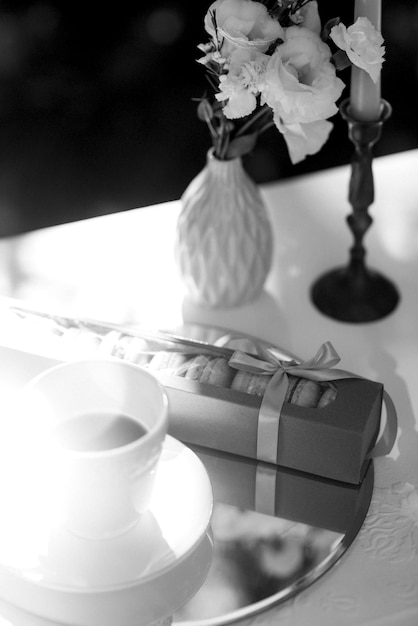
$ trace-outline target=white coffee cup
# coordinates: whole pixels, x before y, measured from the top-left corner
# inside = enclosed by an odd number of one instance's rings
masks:
[[[29,441],[32,432],[36,440],[41,441],[39,455],[47,467],[44,475],[50,477],[55,486],[55,496],[51,488],[49,499],[55,498],[62,521],[71,531],[83,537],[98,539],[121,533],[132,527],[149,506],[155,474],[167,430],[168,402],[164,389],[152,374],[138,365],[113,359],[90,359],[63,363],[50,368],[33,379],[25,388],[22,395]]]

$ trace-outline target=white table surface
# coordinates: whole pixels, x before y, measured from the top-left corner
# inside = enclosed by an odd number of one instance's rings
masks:
[[[273,266],[261,297],[246,306],[228,310],[210,310],[197,306],[186,298],[173,261],[173,237],[180,205],[179,201],[138,209],[46,229],[0,241],[0,295],[24,299],[27,303],[68,314],[91,317],[107,321],[171,328],[186,323],[206,323],[245,332],[282,346],[304,358],[312,357],[321,343],[330,340],[342,358],[339,366],[383,383],[397,406],[400,432],[391,456],[375,461],[375,488],[370,510],[362,530],[340,563],[308,589],[285,604],[247,621],[257,625],[306,626],[385,625],[410,626],[418,624],[418,235],[418,149],[374,160],[375,202],[370,211],[374,222],[365,239],[369,264],[392,278],[401,290],[401,301],[396,311],[384,320],[361,325],[336,322],[320,314],[309,301],[309,286],[324,271],[346,263],[351,236],[344,220],[350,209],[347,199],[349,167],[343,167],[262,187],[274,230],[275,250]],[[0,620],[0,626],[13,623]]]

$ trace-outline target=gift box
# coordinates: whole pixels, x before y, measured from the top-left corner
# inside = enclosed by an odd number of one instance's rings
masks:
[[[356,521],[368,507],[373,487],[373,466],[370,465],[361,484],[355,485],[325,479],[308,474],[196,446],[190,446],[204,464],[212,484],[215,502],[234,506],[241,510],[247,510],[284,519],[343,534],[350,532],[357,526]]]
[[[25,327],[24,337],[28,338],[30,324],[34,325],[38,346],[48,346],[48,355],[62,360],[98,355],[129,360],[150,369],[165,387],[169,398],[169,433],[181,441],[351,484],[359,484],[364,477],[379,430],[382,407],[383,388],[382,384],[333,368],[339,359],[331,345],[325,343],[312,360],[302,361],[280,349],[243,338],[242,344],[236,339],[216,345],[166,332],[124,328],[91,320],[73,319],[15,307],[8,309]]]
[[[339,481],[356,484],[360,483],[370,462],[368,455],[376,440],[379,429],[382,404],[382,385],[368,380],[348,379],[335,382],[336,399],[324,408],[312,408],[286,403],[282,406],[277,439],[271,442],[277,453],[275,464]],[[241,392],[187,380],[160,373],[158,377],[167,390],[170,409],[169,433],[182,441],[254,459],[264,459],[257,446],[260,425],[259,421],[261,398]]]

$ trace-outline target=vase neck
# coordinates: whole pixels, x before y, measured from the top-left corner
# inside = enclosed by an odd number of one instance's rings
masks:
[[[220,180],[228,180],[242,174],[243,170],[241,157],[237,157],[229,160],[221,160],[215,157],[210,150],[207,157],[207,166],[210,172]]]

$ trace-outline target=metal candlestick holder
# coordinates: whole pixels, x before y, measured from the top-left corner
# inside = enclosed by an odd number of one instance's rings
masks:
[[[346,219],[354,238],[354,244],[350,251],[348,266],[332,270],[321,277],[314,283],[311,293],[312,301],[321,312],[330,317],[341,321],[362,323],[381,319],[393,311],[399,300],[399,295],[395,286],[385,277],[366,266],[365,259],[366,251],[363,245],[364,235],[373,222],[367,211],[374,200],[374,188],[372,166],[372,147],[380,139],[383,123],[391,116],[391,105],[382,99],[382,112],[379,120],[370,122],[357,121],[351,117],[349,109],[349,99],[342,101],[339,111],[348,125],[349,137],[355,148],[351,164],[352,165],[348,199],[352,207],[352,212]]]

